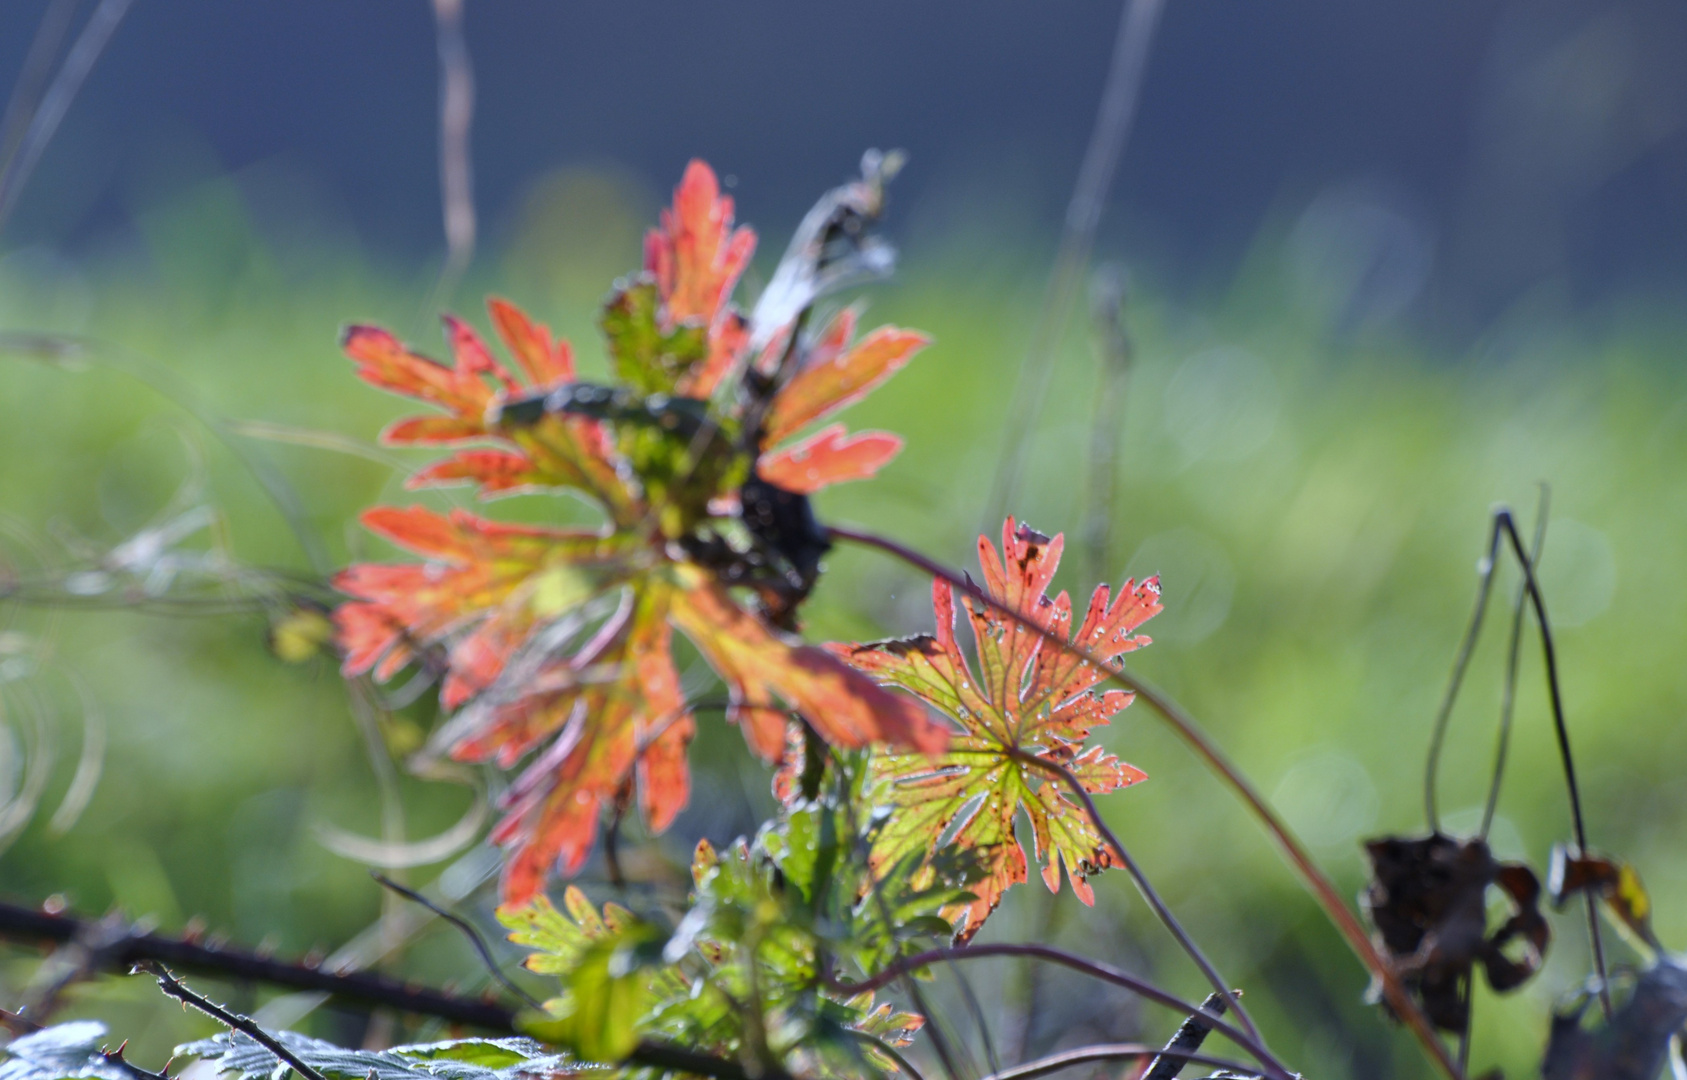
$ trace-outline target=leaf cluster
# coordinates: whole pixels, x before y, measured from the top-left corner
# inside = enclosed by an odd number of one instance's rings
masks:
[[[924,1020],[849,988],[849,982],[880,970],[899,957],[951,940],[955,928],[939,912],[972,897],[953,878],[940,884],[914,881],[914,863],[875,878],[868,855],[882,821],[866,820],[866,754],[833,755],[819,770],[823,784],[808,794],[794,790],[780,813],[755,835],[718,851],[704,841],[695,851],[691,900],[683,916],[671,924],[657,912],[636,914],[612,902],[598,910],[577,887],[567,889],[560,912],[543,898],[499,912],[514,941],[533,950],[525,965],[560,979],[560,993],[526,1026],[530,1033],[597,1060],[622,1061],[642,1037],[658,1038],[767,1070],[805,1076],[840,1077],[885,1072]]]
[[[604,523],[594,530],[515,526],[459,511],[446,515],[421,507],[375,507],[362,518],[371,530],[426,561],[351,566],[335,582],[350,598],[333,615],[346,673],[388,679],[412,663],[441,682],[440,705],[451,714],[427,752],[519,770],[493,839],[511,849],[502,888],[510,903],[534,897],[554,870],[576,873],[590,853],[605,809],[636,803],[651,831],[665,830],[690,797],[686,751],[696,725],[671,654],[673,630],[688,638],[727,685],[733,719],[761,758],[781,759],[787,711],[799,712],[829,743],[846,748],[885,742],[923,753],[942,749],[948,733],[913,703],[887,692],[843,661],[796,639],[797,609],[813,587],[830,540],[809,509],[807,495],[829,484],[871,476],[897,453],[902,441],[884,432],[849,435],[837,424],[800,438],[813,423],[852,403],[897,371],[926,341],[918,334],[886,326],[856,340],[857,312],[848,308],[810,328],[813,304],[829,287],[888,267],[888,248],[870,236],[892,165],[869,154],[861,178],[828,194],[807,218],[755,312],[744,314],[731,297],[755,244],[706,164],[693,161],[646,244],[644,269],[616,283],[599,319],[614,381],[600,386],[577,379],[572,348],[504,300],[489,302],[491,321],[515,364],[506,366],[467,322],[445,319],[453,363],[434,362],[377,327],[352,327],[344,345],[366,382],[431,404],[438,412],[399,420],[382,434],[388,444],[457,447],[410,478],[412,488],[472,482],[484,498],[525,490],[572,494],[599,508]]]

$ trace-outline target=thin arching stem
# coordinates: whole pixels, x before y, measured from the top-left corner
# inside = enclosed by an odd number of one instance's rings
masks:
[[[1100,1061],[1121,1060],[1136,1060],[1161,1054],[1164,1048],[1140,1043],[1118,1043],[1114,1044],[1096,1044],[1052,1055],[987,1076],[982,1080],[1028,1080],[1076,1066]],[[1253,1071],[1245,1064],[1195,1053],[1178,1055],[1184,1063],[1207,1065],[1244,1076],[1254,1076]]]
[[[1102,818],[1090,793],[1071,771],[1054,762],[1017,749],[1009,752],[1013,758],[1030,767],[1038,769],[1067,786],[1083,807],[1103,839],[1112,849],[1157,917],[1206,977],[1249,1035],[1263,1046],[1263,1040],[1251,1018],[1241,1007],[1239,997],[1207,959],[1202,951],[1161,898],[1144,871]]]
[[[853,994],[877,989],[910,973],[935,964],[994,957],[1029,958],[1057,964],[1104,982],[1122,987],[1146,999],[1186,1015],[1202,1015],[1212,1031],[1222,1035],[1267,1067],[1288,1075],[1286,1068],[1245,1032],[1187,1000],[1173,995],[1134,975],[1051,946],[1032,944],[985,944],[936,949],[904,957],[868,978],[855,982],[837,982],[836,988]]]
[[[371,871],[372,878],[382,886],[418,904],[447,922],[461,932],[468,940],[493,978],[513,994],[533,1008],[540,1009],[544,1004],[509,978],[497,963],[484,939],[477,929],[465,919],[435,903],[422,894],[399,883],[376,871]]]
[[[1534,569],[1510,511],[1502,506],[1494,515],[1496,533],[1503,532],[1519,562],[1541,637],[1554,729],[1564,771],[1575,842],[1582,853],[1589,851],[1579,789],[1569,737],[1556,660],[1556,651],[1544,600]],[[1589,890],[1585,895],[1588,925],[1601,1006],[1608,1020],[1612,1011],[1606,964],[1595,895]]]
[[[1526,586],[1519,584],[1514,602],[1499,726],[1490,785],[1478,836],[1486,843],[1496,812],[1508,756],[1519,670],[1523,622],[1528,594]],[[1531,568],[1538,568],[1542,556],[1549,508],[1550,490],[1543,483],[1536,519],[1532,550],[1528,560]]]
[[[949,584],[1059,648],[1105,672],[1107,679],[1134,693],[1151,707],[1222,782],[1231,788],[1267,830],[1297,874],[1368,971],[1378,979],[1388,1002],[1446,1077],[1463,1080],[1463,1074],[1423,1012],[1329,878],[1318,867],[1300,841],[1257,790],[1177,702],[1145,681],[1112,666],[991,596],[965,576],[894,541],[869,533],[835,526],[828,529],[832,538],[878,549]]]
[[[1456,656],[1447,687],[1435,717],[1427,753],[1424,780],[1424,799],[1426,822],[1431,833],[1441,834],[1437,790],[1439,766],[1451,713],[1459,693],[1483,623],[1492,588],[1495,563],[1501,537],[1497,520],[1490,535],[1486,552],[1478,564],[1479,582],[1476,600],[1467,629]]]

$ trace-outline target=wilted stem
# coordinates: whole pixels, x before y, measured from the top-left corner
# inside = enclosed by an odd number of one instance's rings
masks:
[[[1452,1080],[1464,1080],[1461,1071],[1425,1015],[1328,877],[1319,869],[1298,839],[1254,787],[1178,703],[1149,684],[1109,665],[988,594],[968,578],[890,539],[846,528],[831,527],[833,538],[875,548],[948,583],[1061,649],[1105,672],[1110,680],[1134,693],[1149,705],[1263,824],[1303,883],[1367,969],[1377,978],[1392,1009],[1409,1027],[1440,1070]]]
[[[1509,508],[1501,507],[1494,512],[1494,533],[1497,538],[1503,531],[1519,563],[1540,632],[1555,734],[1564,772],[1575,840],[1580,852],[1589,852],[1579,790],[1569,738],[1556,661],[1556,651],[1544,600],[1529,553],[1522,540]],[[1610,1020],[1612,1008],[1596,898],[1591,890],[1585,894],[1587,919],[1600,1001],[1605,1018]]]

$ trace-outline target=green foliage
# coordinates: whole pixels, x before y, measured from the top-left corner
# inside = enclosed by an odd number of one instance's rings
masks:
[[[808,796],[795,791],[752,841],[742,839],[720,852],[701,842],[694,857],[692,903],[676,925],[608,903],[599,912],[578,888],[567,889],[562,913],[541,897],[525,907],[500,909],[512,941],[533,949],[525,966],[559,978],[562,992],[524,1030],[588,1057],[622,1060],[641,1036],[735,1059],[746,1057],[803,1076],[856,1076],[865,1064],[881,1072],[893,1067],[884,1047],[903,1046],[924,1021],[849,989],[847,980],[876,972],[898,957],[950,941],[955,928],[937,913],[972,898],[954,879],[914,887],[914,859],[873,880],[869,857],[881,819],[872,816],[865,781],[868,753],[835,755],[819,774],[819,790]]]
[[[707,327],[690,320],[665,331],[660,324],[661,298],[655,281],[648,275],[641,275],[630,282],[623,282],[606,303],[600,321],[616,373],[622,382],[643,394],[672,393],[677,385],[708,352]]]
[[[57,1025],[16,1039],[0,1050],[0,1080],[135,1080],[134,1074],[103,1050],[107,1034],[107,1027],[98,1021],[80,1020]]]

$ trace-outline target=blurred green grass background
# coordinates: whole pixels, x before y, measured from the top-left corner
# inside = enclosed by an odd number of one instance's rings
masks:
[[[1161,573],[1167,607],[1132,667],[1181,699],[1301,833],[1347,895],[1362,886],[1361,838],[1422,829],[1421,771],[1431,719],[1467,617],[1492,505],[1505,501],[1528,522],[1542,483],[1551,484],[1552,512],[1543,567],[1594,845],[1634,860],[1653,891],[1662,940],[1687,944],[1687,801],[1682,628],[1687,625],[1687,394],[1680,315],[1636,302],[1548,322],[1524,309],[1475,344],[1441,345],[1389,327],[1349,327],[1290,287],[1282,231],[1266,231],[1236,278],[1172,299],[1139,269],[1126,315],[1138,354],[1123,415],[1104,418],[1119,439],[1122,468],[1104,575]],[[32,694],[51,706],[56,755],[42,805],[0,858],[0,896],[31,903],[57,892],[85,914],[117,908],[176,930],[194,916],[238,942],[294,953],[347,940],[379,917],[382,898],[363,867],[317,842],[319,822],[374,836],[382,827],[374,774],[331,660],[285,665],[266,650],[264,619],[56,610],[0,601],[0,795],[15,794],[42,745],[25,708]],[[436,356],[443,350],[428,302],[436,267],[393,266],[305,223],[255,223],[236,180],[221,177],[140,212],[125,239],[75,262],[36,248],[0,259],[0,332],[78,332],[153,359],[216,413],[364,442],[407,405],[358,383],[335,343],[346,322],[380,322]],[[1102,808],[1229,980],[1243,987],[1275,1050],[1312,1077],[1428,1076],[1415,1047],[1360,1001],[1366,979],[1253,822],[1140,705],[1121,715],[1103,741],[1152,777]],[[908,449],[881,478],[821,495],[822,516],[874,528],[955,565],[971,567],[1014,381],[1040,297],[1046,254],[1007,226],[915,238],[897,280],[871,290],[867,325],[890,321],[930,331],[937,342],[848,420],[903,433]],[[108,550],[146,528],[187,482],[220,517],[233,553],[246,564],[306,569],[287,524],[240,462],[180,406],[94,353],[70,363],[7,355],[0,363],[0,503],[13,566],[70,566],[79,548]],[[602,369],[594,306],[613,277],[633,268],[656,199],[614,172],[568,172],[538,186],[519,222],[481,258],[451,305],[485,329],[478,296],[505,294],[572,340],[587,372]],[[1086,324],[1073,321],[1012,512],[1070,540],[1061,584],[1088,592],[1081,533],[1098,366]],[[973,972],[998,1052],[1169,1032],[1175,1019],[1055,975],[1002,966]],[[1119,875],[1103,877],[1095,912],[1023,886],[991,926],[991,937],[1058,940],[1197,996],[1203,988]],[[336,564],[385,552],[354,524],[358,511],[379,500],[467,506],[463,493],[408,493],[393,466],[329,448],[250,442],[290,480]],[[1532,638],[1495,847],[1540,867],[1569,822]],[[867,551],[838,550],[808,613],[812,639],[860,639],[930,630],[929,587],[906,569]],[[1577,912],[1558,917],[1548,969],[1510,1001],[1478,994],[1474,1063],[1525,1076],[1537,1065],[1549,1007],[1584,978],[1587,953]],[[1449,828],[1474,829],[1485,787],[1499,699],[1504,614],[1516,577],[1507,571],[1452,730],[1442,781]],[[658,850],[679,861],[697,834],[727,839],[767,808],[765,772],[711,716],[696,747],[697,803]],[[132,978],[77,989],[69,1014],[101,1015],[149,1055],[204,1029]],[[108,726],[105,767],[89,804],[68,832],[51,828],[82,740],[80,687]],[[470,806],[466,787],[402,779],[406,836],[435,835]],[[460,940],[435,927],[394,963],[419,977],[478,985],[479,971]],[[530,521],[582,513],[569,501],[522,496],[483,509]],[[0,996],[19,993],[39,957],[0,951]],[[792,222],[760,222],[764,269]],[[984,1060],[958,997],[956,1028]],[[409,871],[411,882],[431,881],[443,863]],[[314,1021],[325,1034],[347,1031],[345,1018]]]

